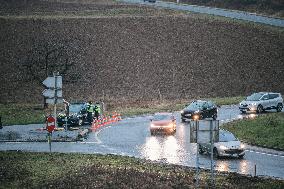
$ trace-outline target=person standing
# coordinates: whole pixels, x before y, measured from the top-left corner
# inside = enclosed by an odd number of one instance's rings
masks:
[[[0,115],[0,129],[4,128],[3,127],[2,122],[2,117]]]
[[[98,119],[101,113],[101,108],[99,102],[96,102],[95,109],[95,117]]]
[[[89,123],[92,123],[93,119],[93,114],[95,110],[95,108],[93,104],[92,105],[92,101],[88,101],[90,102],[88,103],[86,111],[87,111],[87,119]]]

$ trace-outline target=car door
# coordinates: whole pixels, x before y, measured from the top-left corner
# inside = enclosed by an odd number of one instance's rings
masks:
[[[202,109],[203,113],[203,117],[206,118],[204,117],[209,117],[210,115],[209,114],[210,110],[209,112],[209,106],[207,102],[204,102],[203,106],[202,107],[203,111]]]
[[[265,109],[270,107],[270,103],[269,96],[270,95],[266,94],[262,96],[264,97],[261,98],[261,104],[263,107]]]
[[[277,99],[278,95],[279,94],[269,93],[269,99],[271,108],[272,107],[276,107],[277,105]]]
[[[214,104],[212,103],[214,102],[209,101],[208,104],[208,108],[209,112],[207,113],[209,113],[209,117],[213,117],[214,113],[215,115],[216,108]]]

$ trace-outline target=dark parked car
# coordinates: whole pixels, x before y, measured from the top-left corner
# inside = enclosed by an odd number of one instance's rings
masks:
[[[148,1],[149,2],[155,3],[157,1],[155,0],[144,0],[144,2]]]
[[[73,126],[80,126],[87,122],[87,113],[86,108],[87,104],[85,103],[71,103],[69,106],[69,116],[67,116],[67,125],[68,127]],[[62,126],[66,124],[66,122],[65,117],[66,119],[66,113],[64,112],[60,112],[57,118],[57,120],[58,126]]]
[[[216,120],[217,118],[217,107],[214,103],[210,101],[197,100],[192,102],[189,105],[181,111],[181,118],[182,122],[184,122],[188,119],[199,120],[207,118],[213,118],[213,120]]]

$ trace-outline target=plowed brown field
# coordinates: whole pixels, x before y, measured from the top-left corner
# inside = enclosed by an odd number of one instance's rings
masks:
[[[0,87],[0,103],[13,102],[41,102],[42,98],[41,93],[43,89],[39,81],[45,79],[45,75],[41,74],[38,78],[31,78],[23,64],[31,53],[42,44],[67,44],[74,49],[68,56],[73,65],[63,77],[68,79],[64,80],[63,94],[66,99],[95,99],[102,98],[106,100],[131,99],[149,100],[163,98],[178,99],[204,97],[245,95],[254,91],[275,91],[284,93],[284,33],[282,29],[247,23],[235,22],[225,19],[217,19],[200,15],[177,13],[138,6],[107,2],[91,3],[94,1],[86,1],[82,3],[59,3],[55,5],[47,1],[39,2],[28,1],[15,7],[8,3],[1,3],[0,22],[0,62],[1,66]]]

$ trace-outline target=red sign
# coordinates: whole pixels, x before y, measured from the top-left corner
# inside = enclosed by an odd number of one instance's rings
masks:
[[[55,118],[54,118],[51,116],[50,115],[47,119],[46,125],[47,123],[46,127],[47,131],[51,133],[51,131],[52,133],[55,128]]]

